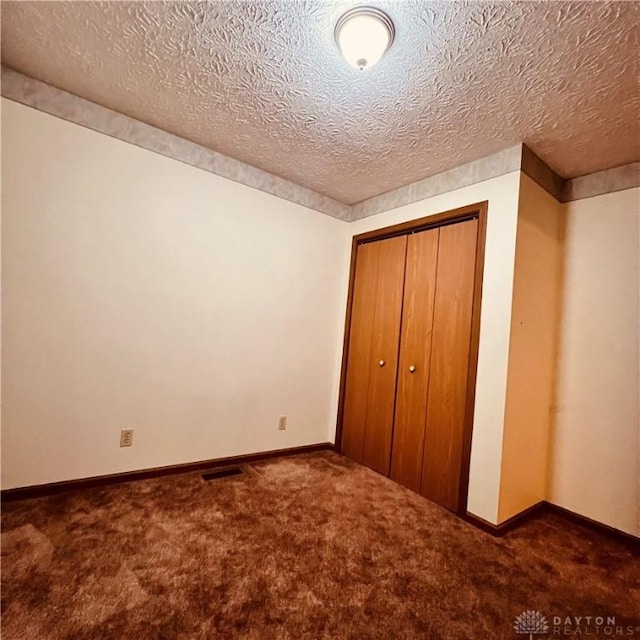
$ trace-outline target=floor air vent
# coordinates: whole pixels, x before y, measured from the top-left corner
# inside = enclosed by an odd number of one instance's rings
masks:
[[[211,471],[203,474],[202,475],[203,480],[207,481],[214,480],[226,477],[241,475],[243,472],[240,467],[230,467],[228,468]]]

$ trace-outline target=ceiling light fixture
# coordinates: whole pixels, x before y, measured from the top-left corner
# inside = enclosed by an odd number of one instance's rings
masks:
[[[335,39],[344,57],[351,66],[361,70],[367,69],[374,66],[380,59],[393,42],[395,37],[395,28],[393,22],[386,13],[373,7],[365,6],[359,6],[351,9],[342,15],[335,26]]]

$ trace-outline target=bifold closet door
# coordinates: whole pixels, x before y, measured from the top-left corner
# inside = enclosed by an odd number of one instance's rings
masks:
[[[343,417],[342,452],[347,456],[385,475],[389,473],[400,325],[401,320],[407,236],[399,236],[360,245],[357,250],[352,306]]]
[[[459,495],[463,469],[469,462],[463,458],[468,445],[465,441],[465,417],[469,376],[469,363],[474,291],[478,220],[474,219],[440,227],[431,347],[431,368],[429,378],[421,493],[426,497],[454,511],[459,510],[460,500]]]
[[[440,230],[436,228],[409,235],[408,239],[399,362],[390,477],[397,482],[417,492],[421,492],[425,429],[429,380],[439,238]]]

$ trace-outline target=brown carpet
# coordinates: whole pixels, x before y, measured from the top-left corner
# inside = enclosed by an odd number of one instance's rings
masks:
[[[325,452],[252,464],[243,475],[206,482],[196,473],[4,504],[2,519],[2,600],[4,640],[289,639],[374,639],[484,640],[530,638],[514,631],[514,620],[524,609],[542,612],[550,625],[548,634],[532,634],[532,638],[553,637],[552,616],[614,616],[627,637],[636,637],[640,603],[640,559],[633,550],[554,515],[541,516],[499,540],[478,530],[435,505],[384,478],[333,453]]]

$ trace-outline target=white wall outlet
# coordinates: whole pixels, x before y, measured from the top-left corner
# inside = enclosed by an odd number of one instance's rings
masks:
[[[132,446],[133,440],[133,429],[125,429],[121,431],[120,442],[120,447],[128,447]]]
[[[287,426],[287,417],[285,416],[280,416],[279,419],[278,426],[278,430],[286,430]]]

